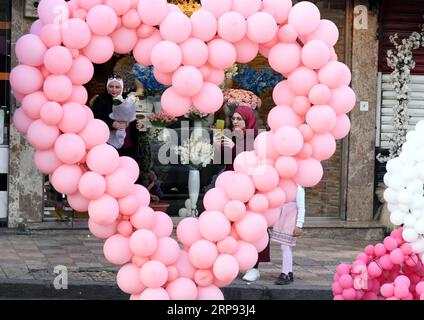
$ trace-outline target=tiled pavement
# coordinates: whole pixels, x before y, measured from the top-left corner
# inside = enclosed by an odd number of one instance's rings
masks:
[[[16,234],[9,230],[5,232],[0,229],[0,287],[5,283],[11,284],[15,283],[38,284],[42,283],[51,287],[55,278],[54,267],[58,265],[65,265],[68,270],[69,285],[74,284],[92,286],[102,286],[107,285],[114,287],[115,276],[118,268],[105,261],[102,250],[102,242],[89,234],[89,230],[42,231],[32,232],[32,234]],[[334,239],[316,239],[303,237],[299,239],[294,251],[294,265],[295,283],[283,287],[272,284],[281,271],[281,252],[278,245],[272,242],[271,251],[272,263],[260,263],[261,279],[255,283],[250,284],[238,279],[231,285],[238,290],[261,289],[283,290],[289,292],[300,288],[307,291],[317,289],[324,290],[328,299],[331,282],[336,266],[341,262],[351,262],[360,251],[369,243]],[[5,297],[0,289],[0,299]],[[236,293],[235,297],[240,297]]]

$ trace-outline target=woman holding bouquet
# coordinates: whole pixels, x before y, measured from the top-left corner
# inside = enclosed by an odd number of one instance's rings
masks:
[[[224,135],[217,134],[215,141],[223,146],[224,160],[226,164],[225,171],[233,170],[233,161],[238,154],[244,151],[251,151],[254,147],[254,140],[256,137],[258,132],[257,127],[257,120],[254,112],[251,106],[242,102],[235,109],[231,117],[230,129],[232,133],[232,137],[231,138]],[[258,261],[255,266],[244,275],[243,280],[248,281],[254,281],[258,280],[260,275],[258,267],[259,262],[270,262],[270,248],[268,243],[267,247],[259,253]],[[228,153],[225,149],[231,149],[232,153],[231,162],[227,161],[226,153]]]
[[[123,145],[117,150],[120,156],[129,156],[138,162],[138,136],[141,125],[137,120],[131,121],[133,122],[118,121],[111,119],[110,116],[113,110],[113,100],[118,97],[122,96],[124,87],[122,77],[117,75],[113,75],[108,78],[106,88],[106,92],[96,97],[92,105],[92,110],[95,118],[104,121],[108,126],[111,131],[116,130],[125,130],[126,132],[125,139]]]

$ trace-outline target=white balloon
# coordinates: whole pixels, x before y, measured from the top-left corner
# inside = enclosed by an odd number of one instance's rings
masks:
[[[420,148],[416,150],[416,155],[415,155],[417,162],[423,162],[424,160],[424,148]]]
[[[389,160],[386,165],[387,172],[394,173],[400,173],[402,169],[402,165],[398,158],[394,158],[394,159]]]
[[[405,184],[404,180],[400,174],[392,174],[389,179],[388,181],[388,185],[387,186],[395,190],[400,190],[404,189],[405,185]]]
[[[187,217],[189,215],[189,211],[185,208],[183,208],[179,209],[179,213],[178,211],[180,217]]]
[[[423,190],[423,183],[418,179],[414,179],[407,183],[406,187],[408,191],[414,194],[422,194]]]
[[[420,234],[424,235],[424,219],[422,218],[418,220],[417,220],[415,224],[415,227],[414,228],[417,233]]]
[[[397,203],[397,194],[393,189],[389,188],[387,188],[384,192],[384,199],[389,203]]]
[[[389,203],[388,202],[387,207],[390,212],[399,211],[399,209],[397,205],[397,203]]]
[[[418,132],[414,130],[407,132],[406,137],[407,142],[410,142],[416,145],[417,141],[421,140],[420,139]]]
[[[403,213],[405,214],[409,212],[410,209],[409,206],[401,203],[398,203],[397,206],[398,210]]]
[[[402,170],[401,174],[404,180],[404,181],[408,181],[414,179],[415,179],[416,175],[416,168],[412,165],[406,165]]]
[[[416,166],[417,170],[417,174],[419,178],[423,181],[424,179],[424,163],[420,163]]]
[[[405,218],[405,214],[403,212],[399,211],[395,211],[391,213],[390,217],[390,221],[395,225],[399,225],[403,224]]]
[[[423,217],[424,217],[424,211],[422,210],[412,210],[412,213],[416,218],[418,220]]]
[[[386,186],[388,186],[388,184],[392,175],[391,173],[387,172],[383,177],[383,181]]]
[[[417,253],[423,253],[424,251],[424,239],[419,239],[421,240],[418,240],[414,242],[412,242],[412,247],[414,252]]]
[[[417,222],[417,220],[415,216],[411,214],[407,214],[404,220],[404,226],[410,228],[414,228]]]
[[[191,210],[191,200],[188,198],[185,202],[185,207],[187,210]]]
[[[409,165],[414,164],[415,160],[415,152],[407,150],[409,151],[407,152],[401,152],[401,153],[398,158],[404,165]]]
[[[399,192],[398,193],[398,201],[400,204],[409,205],[412,201],[412,194],[406,189],[404,189]]]
[[[417,240],[418,239],[418,235],[416,231],[414,229],[410,228],[404,228],[402,234],[403,239],[408,242],[411,243]]]
[[[414,210],[417,210],[424,209],[424,197],[422,195],[418,194],[417,194],[415,195],[414,195],[412,200],[410,204],[410,208]]]
[[[415,130],[422,136],[423,133],[424,135],[424,121],[422,120],[418,122],[415,127]]]

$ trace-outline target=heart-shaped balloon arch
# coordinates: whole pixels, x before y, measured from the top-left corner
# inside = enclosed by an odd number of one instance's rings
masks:
[[[333,47],[338,39],[338,28],[329,20],[321,19],[319,9],[310,2],[300,2],[293,6],[290,0],[202,0],[202,9],[189,18],[165,0],[46,0],[41,0],[38,9],[40,19],[33,24],[31,33],[20,38],[16,45],[16,54],[20,63],[10,73],[10,83],[21,106],[14,114],[14,124],[36,150],[34,158],[35,164],[40,171],[50,175],[50,181],[57,191],[67,195],[69,203],[76,211],[88,210],[90,231],[97,237],[105,239],[104,254],[111,263],[124,266],[118,271],[117,282],[120,288],[134,299],[223,299],[220,287],[229,285],[239,273],[253,267],[268,242],[267,228],[277,222],[282,204],[295,199],[297,186],[311,187],[319,183],[323,174],[322,161],[330,158],[336,150],[336,140],[346,136],[351,126],[347,114],[356,104],[355,94],[348,86],[351,80],[351,73],[347,66],[338,61]],[[198,219],[186,218],[177,226],[177,237],[183,248],[171,236],[173,225],[169,216],[162,212],[155,212],[149,207],[150,195],[145,188],[134,183],[140,173],[137,164],[129,157],[120,157],[115,149],[106,144],[110,132],[105,123],[94,118],[87,105],[87,93],[83,85],[91,80],[94,70],[93,65],[107,62],[114,53],[124,54],[132,52],[138,62],[145,66],[153,65],[156,79],[166,85],[172,85],[162,96],[162,107],[169,114],[179,116],[186,113],[193,104],[200,112],[213,113],[223,106],[223,93],[218,86],[224,79],[224,70],[235,62],[246,63],[253,60],[259,52],[269,59],[270,66],[287,78],[274,88],[273,97],[277,106],[270,111],[267,122],[272,131],[260,133],[254,142],[254,151],[239,154],[234,161],[234,170],[219,175],[214,189],[208,191],[204,198],[205,210]]]

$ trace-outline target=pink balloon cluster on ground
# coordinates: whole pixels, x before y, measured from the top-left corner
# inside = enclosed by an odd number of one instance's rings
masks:
[[[406,242],[402,237],[403,228],[400,228],[393,231],[390,236],[386,237],[382,243],[367,246],[363,253],[358,254],[356,259],[352,265],[340,264],[337,268],[332,287],[335,300],[424,300],[424,266],[421,260],[417,254],[413,252],[412,245]]]
[[[349,87],[351,73],[344,63],[339,63],[333,47],[338,40],[338,30],[332,22],[321,18],[318,8],[310,2],[301,2],[293,6],[290,0],[202,0],[203,8],[188,18],[177,7],[162,0],[42,0],[38,8],[40,19],[33,24],[31,33],[20,38],[16,45],[16,54],[20,64],[11,71],[10,81],[15,95],[23,104],[14,114],[14,124],[36,150],[34,160],[38,169],[47,175],[57,191],[67,195],[70,205],[77,210],[90,212],[89,228],[94,235],[105,240],[104,254],[112,264],[123,265],[117,276],[118,286],[133,299],[223,299],[220,288],[231,283],[239,272],[254,267],[259,253],[268,243],[267,227],[272,226],[278,218],[281,204],[295,199],[297,184],[311,188],[321,180],[323,173],[321,161],[330,158],[336,149],[336,140],[346,136],[351,126],[347,114],[355,105],[355,95]],[[271,131],[262,133],[256,138],[254,151],[241,153],[235,160],[233,170],[220,175],[214,188],[205,195],[204,204],[206,210],[198,219],[186,218],[177,226],[177,237],[183,248],[170,237],[173,229],[172,221],[165,213],[153,211],[149,206],[150,196],[145,188],[135,183],[139,173],[137,164],[130,158],[120,157],[115,149],[107,144],[109,129],[103,122],[95,119],[87,105],[87,92],[83,86],[93,77],[94,65],[107,62],[114,53],[125,54],[131,52],[140,64],[154,66],[154,74],[159,82],[172,86],[162,95],[162,107],[169,114],[177,116],[185,114],[193,104],[201,112],[215,113],[222,106],[223,94],[218,85],[224,80],[224,70],[236,62],[247,63],[260,53],[269,58],[270,65],[287,78],[274,88],[273,97],[277,106],[269,112],[268,121]]]

